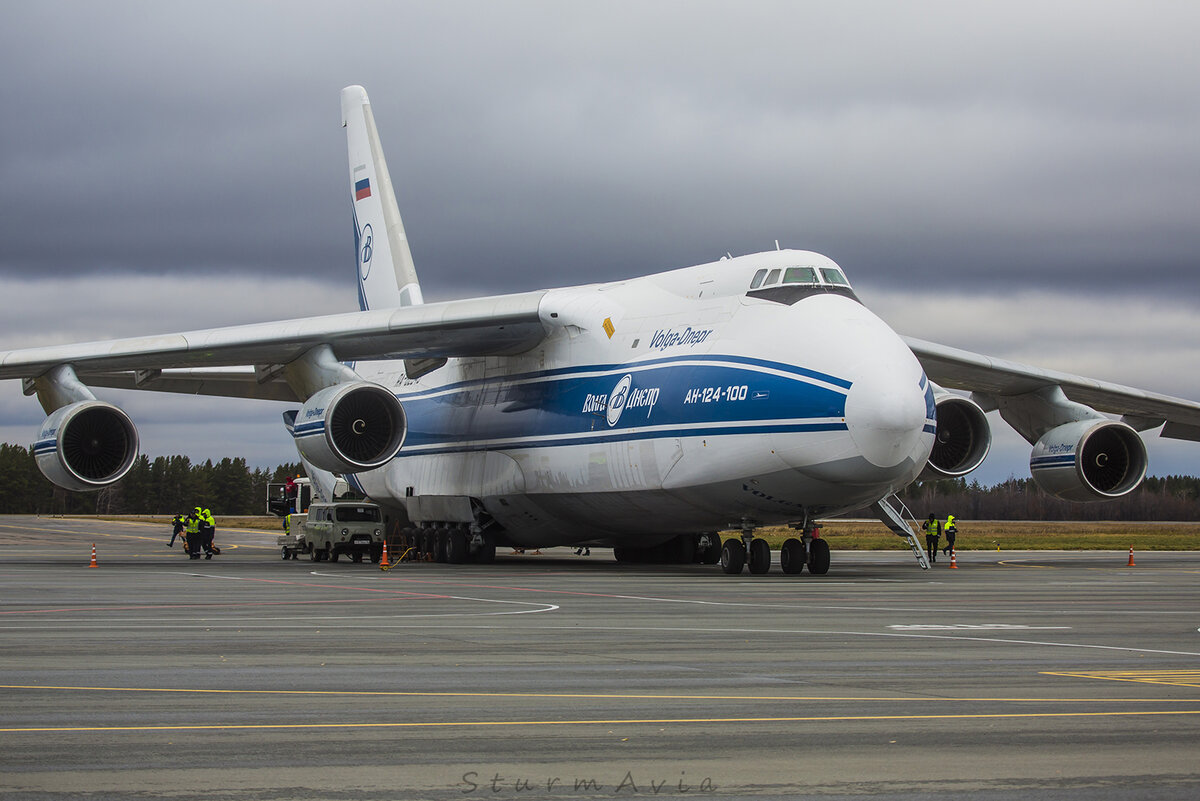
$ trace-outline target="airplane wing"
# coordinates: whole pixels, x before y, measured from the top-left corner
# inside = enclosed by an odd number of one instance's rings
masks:
[[[1021,395],[1051,386],[1059,386],[1068,399],[1106,413],[1122,415],[1124,420],[1136,429],[1145,430],[1163,425],[1160,436],[1200,442],[1200,403],[1107,382],[1004,360],[909,337],[902,338],[920,361],[928,377],[942,387],[969,391],[991,397]]]
[[[547,335],[538,313],[545,291],[532,292],[185,332],[79,344],[49,346],[0,352],[0,379],[33,379],[62,364],[71,364],[80,380],[87,385],[288,401],[300,400],[281,377],[281,367],[318,345],[328,345],[339,361],[382,359],[420,359],[515,354],[530,349]]]

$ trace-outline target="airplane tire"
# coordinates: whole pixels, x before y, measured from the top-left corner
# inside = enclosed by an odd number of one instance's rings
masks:
[[[287,547],[282,547],[281,549],[282,559],[285,561],[289,560],[289,551]]]
[[[469,554],[469,544],[466,533],[460,528],[455,528],[448,532],[446,538],[446,561],[452,564],[461,564],[466,562]]]
[[[788,538],[781,547],[780,556],[781,568],[785,574],[800,574],[807,558],[801,541],[795,538]]]
[[[694,564],[697,560],[696,537],[693,535],[680,535],[674,540],[671,552],[674,557],[673,561],[678,564]]]
[[[707,548],[703,550],[700,556],[700,560],[703,564],[710,565],[716,564],[721,560],[722,544],[718,535],[714,534],[709,534],[709,544]]]
[[[351,561],[355,563],[361,563],[363,560],[363,553],[360,551],[355,551],[351,556]]]
[[[817,575],[825,575],[829,569],[831,560],[829,544],[823,539],[814,539],[810,542],[808,564],[810,573]]]
[[[740,540],[731,538],[723,543],[720,562],[723,572],[732,575],[740,574],[744,566],[746,554],[744,545]]]
[[[308,550],[310,561],[315,563],[321,561],[322,552],[314,547]]]
[[[628,546],[614,546],[612,550],[612,558],[624,565],[641,565],[648,561],[648,554],[644,548],[631,548]]]
[[[331,547],[327,549],[328,557],[329,561],[336,563],[339,559],[340,553]]]
[[[750,574],[763,575],[769,571],[771,563],[771,551],[768,543],[764,539],[756,538],[751,541],[748,557],[749,567]]]
[[[435,532],[434,540],[435,554],[435,562],[444,563],[448,562],[448,558],[447,554],[448,548],[448,531],[444,529],[440,529]]]
[[[495,562],[496,550],[495,542],[490,541],[485,541],[484,545],[479,548],[475,554],[476,560],[479,564],[491,564]]]

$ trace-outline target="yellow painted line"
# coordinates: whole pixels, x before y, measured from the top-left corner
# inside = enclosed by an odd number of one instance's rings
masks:
[[[265,690],[180,688],[160,688],[36,685],[0,685],[0,689],[148,693],[262,695],[404,697],[444,698],[448,697],[633,700],[758,701],[864,702],[947,703],[959,702],[1028,703],[1200,703],[1200,699],[1091,698],[978,697],[858,696],[790,696],[619,694],[467,692],[463,691],[335,691],[270,689]]]
[[[936,715],[820,716],[704,718],[591,719],[568,720],[485,721],[445,721],[423,722],[261,724],[219,724],[65,727],[0,727],[0,733],[73,732],[130,732],[197,731],[337,729],[403,729],[473,727],[519,727],[585,725],[634,725],[760,723],[905,721],[960,720],[1038,719],[1080,717],[1179,716],[1200,716],[1200,710],[1104,712],[1024,713]]]
[[[1043,672],[1044,675],[1114,681],[1200,688],[1200,670],[1179,670],[1175,671],[1089,671],[1067,672]]]

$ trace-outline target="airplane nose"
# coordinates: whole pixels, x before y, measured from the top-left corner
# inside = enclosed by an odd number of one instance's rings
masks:
[[[862,456],[877,467],[887,469],[895,468],[922,457],[917,453],[925,426],[927,410],[924,393],[907,360],[888,360],[863,371],[859,379],[853,383],[848,393],[845,409],[847,427]]]

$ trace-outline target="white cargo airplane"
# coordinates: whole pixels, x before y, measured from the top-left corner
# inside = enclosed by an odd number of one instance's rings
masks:
[[[291,401],[301,405],[284,420],[317,486],[329,489],[336,473],[386,508],[393,526],[445,562],[490,561],[502,546],[611,545],[620,561],[720,562],[727,573],[768,571],[772,553],[755,528],[785,522],[798,530],[779,555],[784,572],[827,573],[831,553],[814,526],[815,519],[870,505],[924,560],[907,518],[888,499],[919,477],[958,477],[979,466],[991,446],[985,411],[994,409],[1032,444],[1031,475],[1049,493],[1075,501],[1112,499],[1134,490],[1145,477],[1148,456],[1139,432],[1161,426],[1164,437],[1200,441],[1200,403],[991,358],[898,335],[859,302],[839,265],[818,253],[779,249],[622,281],[428,304],[423,299],[367,96],[362,86],[341,91],[355,224],[360,311],[306,319],[0,353],[0,378],[21,378],[49,415],[33,445],[38,465],[51,481],[70,490],[100,489],[122,478],[139,452],[135,426],[119,407],[96,399],[89,386]],[[715,532],[733,527],[743,534],[721,543]]]

